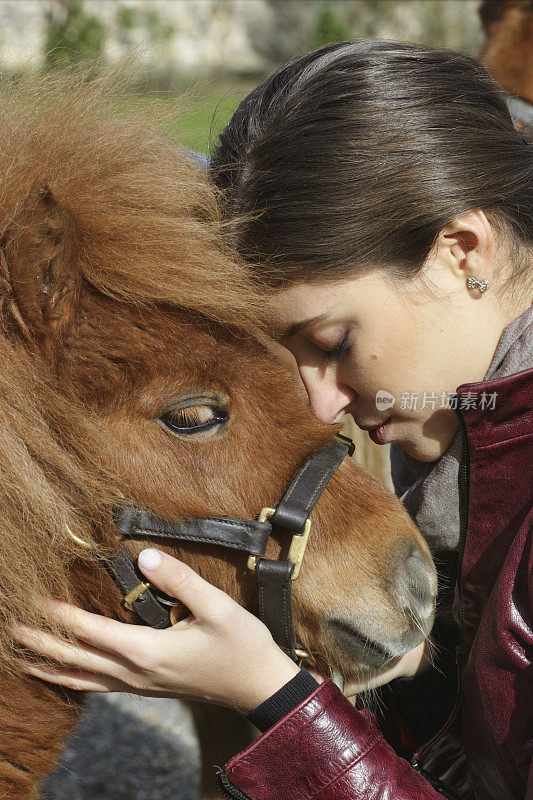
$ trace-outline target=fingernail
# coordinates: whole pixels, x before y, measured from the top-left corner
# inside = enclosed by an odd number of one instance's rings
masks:
[[[138,557],[138,565],[144,569],[150,570],[154,570],[160,563],[162,559],[161,554],[157,550],[150,548],[141,551]]]

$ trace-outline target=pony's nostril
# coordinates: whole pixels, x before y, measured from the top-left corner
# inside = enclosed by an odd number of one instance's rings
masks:
[[[435,608],[436,591],[437,587],[435,570],[431,559],[422,552],[416,549],[397,567],[395,574],[395,587],[398,594],[398,598],[403,607],[411,613],[417,622],[422,625],[431,623]]]

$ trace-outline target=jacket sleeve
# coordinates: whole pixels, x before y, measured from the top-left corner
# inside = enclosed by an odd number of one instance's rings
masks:
[[[307,698],[245,750],[232,759],[217,774],[218,785],[224,795],[239,800],[393,800],[445,800],[404,760],[398,757],[366,715],[355,710],[331,681],[325,681]]]

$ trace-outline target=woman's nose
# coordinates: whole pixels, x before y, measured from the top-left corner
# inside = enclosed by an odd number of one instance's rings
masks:
[[[313,413],[319,420],[328,424],[332,424],[341,416],[356,397],[356,392],[350,387],[340,384],[327,375],[318,376],[315,370],[300,369],[300,373],[308,395],[311,409]]]

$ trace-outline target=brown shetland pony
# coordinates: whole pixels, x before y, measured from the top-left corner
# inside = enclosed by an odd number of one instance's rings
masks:
[[[508,93],[533,103],[533,0],[484,0],[480,8],[481,19],[486,36],[480,59],[499,85]]]
[[[203,173],[172,140],[144,121],[119,118],[103,81],[54,89],[46,85],[5,90],[0,99],[0,539],[0,797],[23,800],[37,797],[38,784],[56,762],[64,740],[77,722],[80,696],[22,675],[20,660],[28,656],[10,640],[9,626],[18,620],[56,630],[39,601],[47,595],[71,600],[91,610],[131,622],[117,588],[91,550],[80,546],[71,535],[113,553],[121,544],[111,518],[113,506],[125,499],[165,517],[222,515],[252,518],[263,506],[276,504],[302,461],[330,439],[333,430],[315,420],[298,388],[261,343],[255,320],[262,307],[240,264],[226,246],[216,198]],[[427,547],[399,502],[356,464],[344,464],[318,503],[307,558],[294,590],[296,632],[318,669],[332,667],[348,676],[370,669],[364,652],[386,659],[417,644],[424,636],[409,609],[409,592],[423,591],[430,602],[435,591],[435,575]],[[173,550],[204,576],[253,611],[256,602],[254,580],[241,553],[197,545]],[[225,409],[230,421],[202,437],[173,435],[163,423],[167,414],[194,421],[209,419],[215,409]],[[407,556],[418,562],[417,580],[408,589]],[[147,542],[127,544],[133,558]],[[278,556],[281,544],[271,540],[269,556]],[[147,664],[158,654],[146,653]]]

